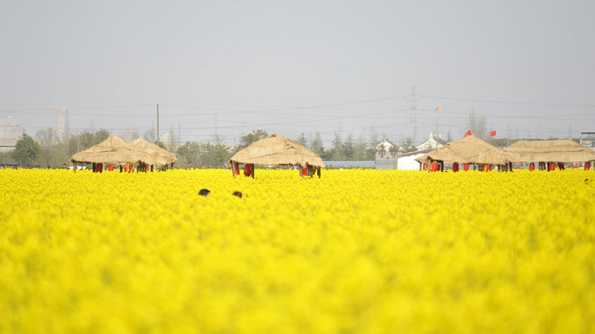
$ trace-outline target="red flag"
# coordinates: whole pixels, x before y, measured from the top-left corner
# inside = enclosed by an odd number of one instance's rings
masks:
[[[472,135],[472,130],[468,130],[465,134],[466,135]]]
[[[490,131],[490,136],[496,136],[496,131]]]

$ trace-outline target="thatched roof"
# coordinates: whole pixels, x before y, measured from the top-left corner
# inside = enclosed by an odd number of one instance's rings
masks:
[[[161,148],[155,144],[147,141],[141,138],[137,138],[130,143],[138,147],[143,151],[150,154],[158,161],[157,165],[164,165],[177,162],[177,158],[175,154],[167,151]]]
[[[140,148],[134,145],[127,143],[118,137],[119,136],[112,135],[105,141],[81,152],[75,154],[69,161],[73,162],[118,164],[122,165],[127,163],[136,164],[141,163],[146,163],[150,165],[155,165],[159,163],[153,156],[140,150]]]
[[[266,138],[255,142],[246,148],[239,151],[228,161],[241,164],[276,165],[295,165],[303,167],[307,165],[319,167],[325,167],[321,158],[316,154],[310,150],[279,134],[274,134]]]
[[[571,140],[546,140],[542,141],[519,141],[504,149],[513,156],[513,162],[560,162],[564,163],[583,162],[595,160],[595,153],[594,151]]]
[[[7,166],[18,166],[19,163],[16,160],[12,159],[6,159],[4,160],[0,160],[0,165]]]
[[[441,147],[436,149],[425,155],[415,159],[417,162],[427,163],[431,161],[442,161],[448,164],[457,162],[458,163],[500,164],[504,164],[509,161],[512,161],[509,154],[472,135],[469,135],[458,141],[449,143]]]

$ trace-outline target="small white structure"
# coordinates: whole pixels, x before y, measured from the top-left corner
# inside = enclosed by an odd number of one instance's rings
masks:
[[[417,171],[420,170],[420,166],[419,162],[413,160],[428,153],[432,150],[428,149],[426,150],[418,151],[401,154],[398,159],[397,169],[405,171],[409,170],[413,170]]]
[[[420,151],[424,150],[435,149],[441,147],[447,143],[442,139],[440,134],[434,134],[430,133],[429,138],[425,141],[417,146],[417,150]]]
[[[381,142],[377,145],[377,151],[385,150],[383,151],[388,152],[390,152],[390,148],[393,147],[399,148],[397,147],[399,146],[395,144],[390,141],[386,138]]]

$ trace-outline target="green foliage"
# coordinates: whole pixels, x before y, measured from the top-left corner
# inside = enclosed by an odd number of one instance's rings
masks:
[[[409,136],[407,137],[406,137],[402,144],[403,151],[406,153],[408,152],[412,152],[417,150],[417,148],[415,145],[414,147],[413,138]]]
[[[40,148],[39,144],[34,141],[33,138],[26,134],[24,134],[22,139],[17,141],[16,146],[11,155],[21,166],[26,167],[32,167],[36,161],[39,157]]]
[[[323,144],[320,133],[319,134],[318,130],[314,138],[310,143],[310,150],[317,154],[321,156],[321,159],[325,150]]]
[[[192,166],[196,166],[200,165],[200,160],[201,144],[194,142],[187,142],[176,150],[176,155],[178,159],[177,165],[183,168]]]
[[[254,130],[253,132],[241,137],[240,144],[237,150],[242,149],[247,147],[253,143],[259,140],[267,138],[269,136],[266,131],[259,129],[258,130]]]
[[[214,144],[208,143],[203,147],[204,153],[201,157],[201,165],[205,167],[216,168],[223,167],[231,156],[228,148],[222,144]]]
[[[69,157],[77,153],[85,150],[106,140],[110,136],[110,132],[104,129],[99,130],[94,132],[89,130],[84,130],[81,134],[75,135],[68,139],[67,144]]]
[[[295,140],[294,140],[296,143],[305,147],[308,147],[308,141],[306,137],[304,132],[302,132],[300,136]]]

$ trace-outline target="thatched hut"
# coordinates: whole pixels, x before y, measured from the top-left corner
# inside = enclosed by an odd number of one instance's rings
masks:
[[[175,154],[167,151],[161,148],[155,144],[147,141],[141,138],[137,138],[130,143],[140,148],[140,149],[146,153],[151,154],[157,162],[157,165],[161,166],[170,165],[173,170],[174,163],[178,160]]]
[[[229,161],[232,167],[234,177],[239,174],[239,165],[244,164],[244,175],[254,177],[254,165],[268,165],[301,166],[300,174],[304,176],[308,175],[311,176],[315,173],[320,177],[321,171],[325,166],[320,156],[310,150],[279,134],[274,134],[266,138],[255,142],[246,148],[241,150],[234,155]]]
[[[465,164],[465,170],[467,170],[470,164],[477,164],[489,166],[494,165],[511,167],[507,164],[511,161],[509,154],[472,135],[469,135],[458,141],[449,143],[441,147],[434,150],[427,154],[415,159],[421,164],[432,165],[435,161],[443,171],[444,164],[453,164],[453,170],[458,170],[458,164]]]
[[[75,167],[77,163],[92,163],[94,172],[97,165],[97,171],[102,171],[104,164],[119,165],[121,166],[130,164],[131,167],[137,165],[145,166],[159,164],[151,154],[142,151],[137,146],[127,143],[117,136],[113,135],[106,140],[88,149],[73,155],[70,161]]]
[[[543,141],[519,141],[504,149],[507,152],[511,155],[514,162],[525,163],[531,163],[531,171],[534,167],[534,163],[539,163],[541,169],[554,169],[557,162],[560,168],[564,170],[563,163],[585,163],[586,166],[589,166],[591,161],[595,160],[595,151],[581,145],[571,140],[545,140]]]

